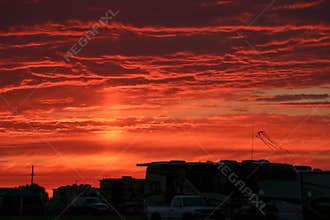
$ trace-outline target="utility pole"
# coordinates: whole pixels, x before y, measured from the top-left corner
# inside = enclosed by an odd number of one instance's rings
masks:
[[[254,158],[253,155],[254,157],[253,153],[254,155],[254,135],[255,137],[254,130],[254,123],[252,129],[252,134],[251,139],[252,137],[251,144],[251,160],[255,159]]]
[[[34,165],[32,165],[31,179],[31,185],[35,184],[34,183]]]

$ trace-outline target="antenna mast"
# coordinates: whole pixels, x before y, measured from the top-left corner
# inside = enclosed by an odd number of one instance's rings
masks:
[[[34,183],[34,165],[32,165],[31,179],[31,185],[35,184]]]
[[[251,145],[251,160],[253,160],[254,148],[254,135],[255,137],[254,130],[254,126],[253,124],[252,131],[252,138],[251,142],[252,140]]]

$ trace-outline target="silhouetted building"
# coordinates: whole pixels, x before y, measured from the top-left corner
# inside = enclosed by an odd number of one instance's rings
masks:
[[[65,205],[71,203],[75,198],[76,200],[80,197],[98,197],[98,189],[93,187],[87,184],[83,184],[79,185],[75,184],[73,185],[61,186],[61,187],[54,189],[53,190],[53,200],[61,203]]]
[[[57,213],[61,210],[66,209],[66,213],[88,214],[99,213],[107,213],[111,212],[111,208],[106,202],[104,198],[100,195],[99,189],[95,188],[87,184],[83,184],[79,185],[75,184],[73,185],[63,186],[53,190],[53,198],[50,203],[49,208],[50,213]]]
[[[124,176],[121,178],[108,178],[100,180],[100,191],[111,205],[122,211],[127,212],[134,212],[143,211],[143,205],[144,183],[144,179],[139,179],[133,178],[129,176]]]
[[[310,166],[301,165],[297,165],[295,166],[294,166],[297,171],[312,171],[312,167]]]
[[[47,201],[48,201],[48,196],[44,188],[34,184],[31,185],[21,186],[17,188],[0,188],[0,214],[6,214],[15,215],[44,214]]]
[[[310,171],[300,171],[301,180],[302,186],[302,194],[304,209],[305,220],[309,220],[311,219],[315,220],[324,219],[330,219],[330,171],[322,171],[318,169],[308,170]]]

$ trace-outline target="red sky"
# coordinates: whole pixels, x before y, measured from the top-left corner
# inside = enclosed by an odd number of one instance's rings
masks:
[[[136,163],[160,160],[181,159],[192,161],[199,161],[227,159],[249,159],[253,141],[255,150],[254,158],[289,163],[310,165],[325,169],[329,168],[330,147],[329,142],[330,72],[330,2],[323,0],[281,1],[247,0],[241,1],[189,0],[171,1],[95,1],[1,0],[0,5],[0,164],[0,186],[15,186],[28,183],[31,163],[36,167],[36,181],[49,189],[65,184],[86,183],[97,185],[100,178],[127,175],[143,177],[144,169],[135,167]],[[89,31],[110,10],[118,13],[109,23],[99,28],[98,33],[91,37],[78,53],[66,60],[63,56]],[[252,141],[252,133],[263,129],[287,151],[272,151],[256,138]]]

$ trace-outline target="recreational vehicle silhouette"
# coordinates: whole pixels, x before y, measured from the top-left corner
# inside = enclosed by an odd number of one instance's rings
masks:
[[[302,192],[303,203],[304,211],[304,220],[326,220],[330,219],[330,171],[313,170],[311,169],[299,170],[301,178]]]
[[[189,162],[181,161],[155,162],[136,165],[147,167],[146,173],[145,196],[145,210],[150,210],[151,207],[169,206],[171,201],[175,196],[190,195],[196,195],[206,197],[209,206],[214,207],[214,211],[209,213],[209,218],[220,219],[224,217],[227,219],[258,219],[299,220],[303,219],[302,212],[301,184],[298,173],[294,167],[288,164],[272,163],[264,160],[256,161],[251,160],[239,162],[235,161],[205,162]],[[159,215],[157,215],[157,209],[151,209],[156,213],[149,215],[149,219],[159,219]],[[262,201],[265,205],[262,210],[256,205],[255,196],[258,196],[258,204]],[[248,194],[243,192],[242,182],[251,192]],[[227,166],[227,176],[222,172],[220,167]],[[239,187],[237,181],[233,183],[233,176],[241,182]],[[186,215],[192,213],[182,213],[181,219]]]

